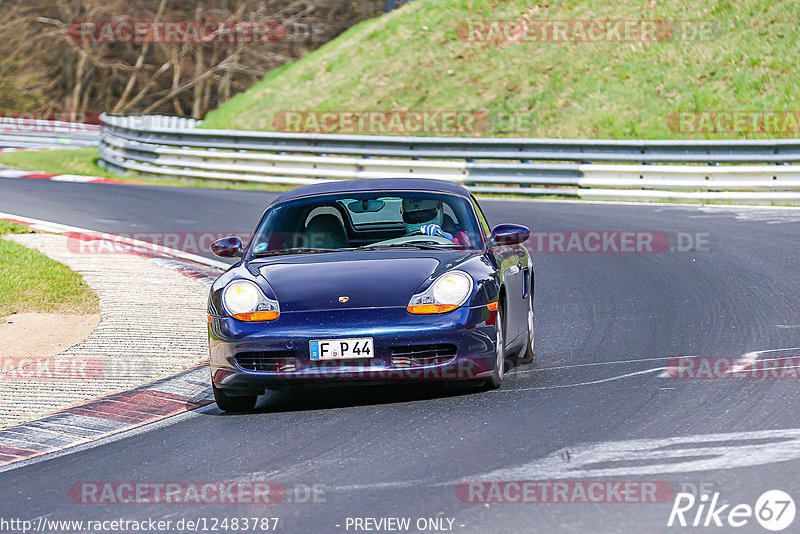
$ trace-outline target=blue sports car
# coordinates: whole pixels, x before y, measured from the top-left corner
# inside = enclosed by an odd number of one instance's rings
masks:
[[[505,223],[490,229],[478,203],[465,188],[449,182],[421,179],[371,179],[328,183],[297,188],[278,197],[267,208],[247,248],[237,236],[220,239],[211,246],[215,255],[241,259],[212,284],[208,307],[210,362],[215,400],[224,411],[250,411],[263,391],[309,382],[354,381],[362,382],[447,381],[496,388],[501,385],[507,357],[529,362],[534,356],[533,270],[528,252],[522,244],[531,236],[527,227]]]

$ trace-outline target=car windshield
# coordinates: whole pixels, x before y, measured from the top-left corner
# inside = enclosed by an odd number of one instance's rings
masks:
[[[474,213],[468,200],[454,195],[405,191],[399,192],[375,192],[345,193],[304,198],[279,204],[267,211],[255,234],[250,255],[257,256],[294,253],[309,253],[341,250],[394,248],[403,249],[476,249],[483,247]]]

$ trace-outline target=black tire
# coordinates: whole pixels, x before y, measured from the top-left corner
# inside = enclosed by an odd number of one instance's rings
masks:
[[[535,358],[535,333],[534,324],[535,320],[533,304],[533,297],[531,293],[529,297],[528,324],[528,340],[525,347],[521,350],[517,360],[521,364],[525,364],[532,363]]]
[[[217,406],[223,411],[232,413],[249,411],[254,408],[258,398],[258,395],[253,395],[235,396],[226,394],[223,390],[219,389],[214,385],[212,385],[214,396]]]
[[[496,355],[495,366],[489,378],[484,382],[484,390],[493,390],[500,387],[505,373],[505,338],[503,318],[503,313],[499,308],[495,319],[497,335],[496,346]]]

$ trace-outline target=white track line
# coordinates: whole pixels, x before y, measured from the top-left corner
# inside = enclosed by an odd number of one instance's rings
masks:
[[[666,369],[666,367],[659,367],[646,370],[638,371],[617,376],[591,381],[560,385],[513,389],[499,389],[492,391],[495,393],[510,393],[524,391],[544,390],[570,388],[597,384],[614,381],[639,375],[650,373],[657,371],[662,371]]]
[[[610,365],[627,364],[651,361],[658,361],[699,357],[695,355],[685,355],[681,356],[673,356],[625,360],[621,360],[606,362],[597,362],[548,367],[529,369],[528,370],[514,371],[507,373],[509,375],[520,375],[530,373],[536,373],[544,371],[548,371],[584,367]]]
[[[175,249],[147,242],[88,229],[12,214],[0,212],[0,219],[15,219],[33,225],[34,228],[55,233],[72,232],[108,240],[146,249],[158,253],[187,260],[204,265],[218,268],[226,271],[230,268],[229,264],[207,258]]]

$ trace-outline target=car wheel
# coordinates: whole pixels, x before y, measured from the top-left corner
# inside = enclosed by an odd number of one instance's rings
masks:
[[[226,394],[223,390],[219,389],[214,385],[212,383],[213,392],[216,403],[219,408],[226,412],[244,412],[254,409],[258,396],[256,395],[235,396]]]
[[[533,363],[535,355],[534,313],[533,300],[532,295],[529,298],[529,307],[527,315],[528,331],[528,340],[525,347],[521,351],[517,361],[522,364]]]
[[[496,359],[494,369],[492,373],[485,383],[485,389],[489,390],[498,388],[501,386],[505,370],[505,356],[503,315],[499,308],[495,319],[496,329]]]

